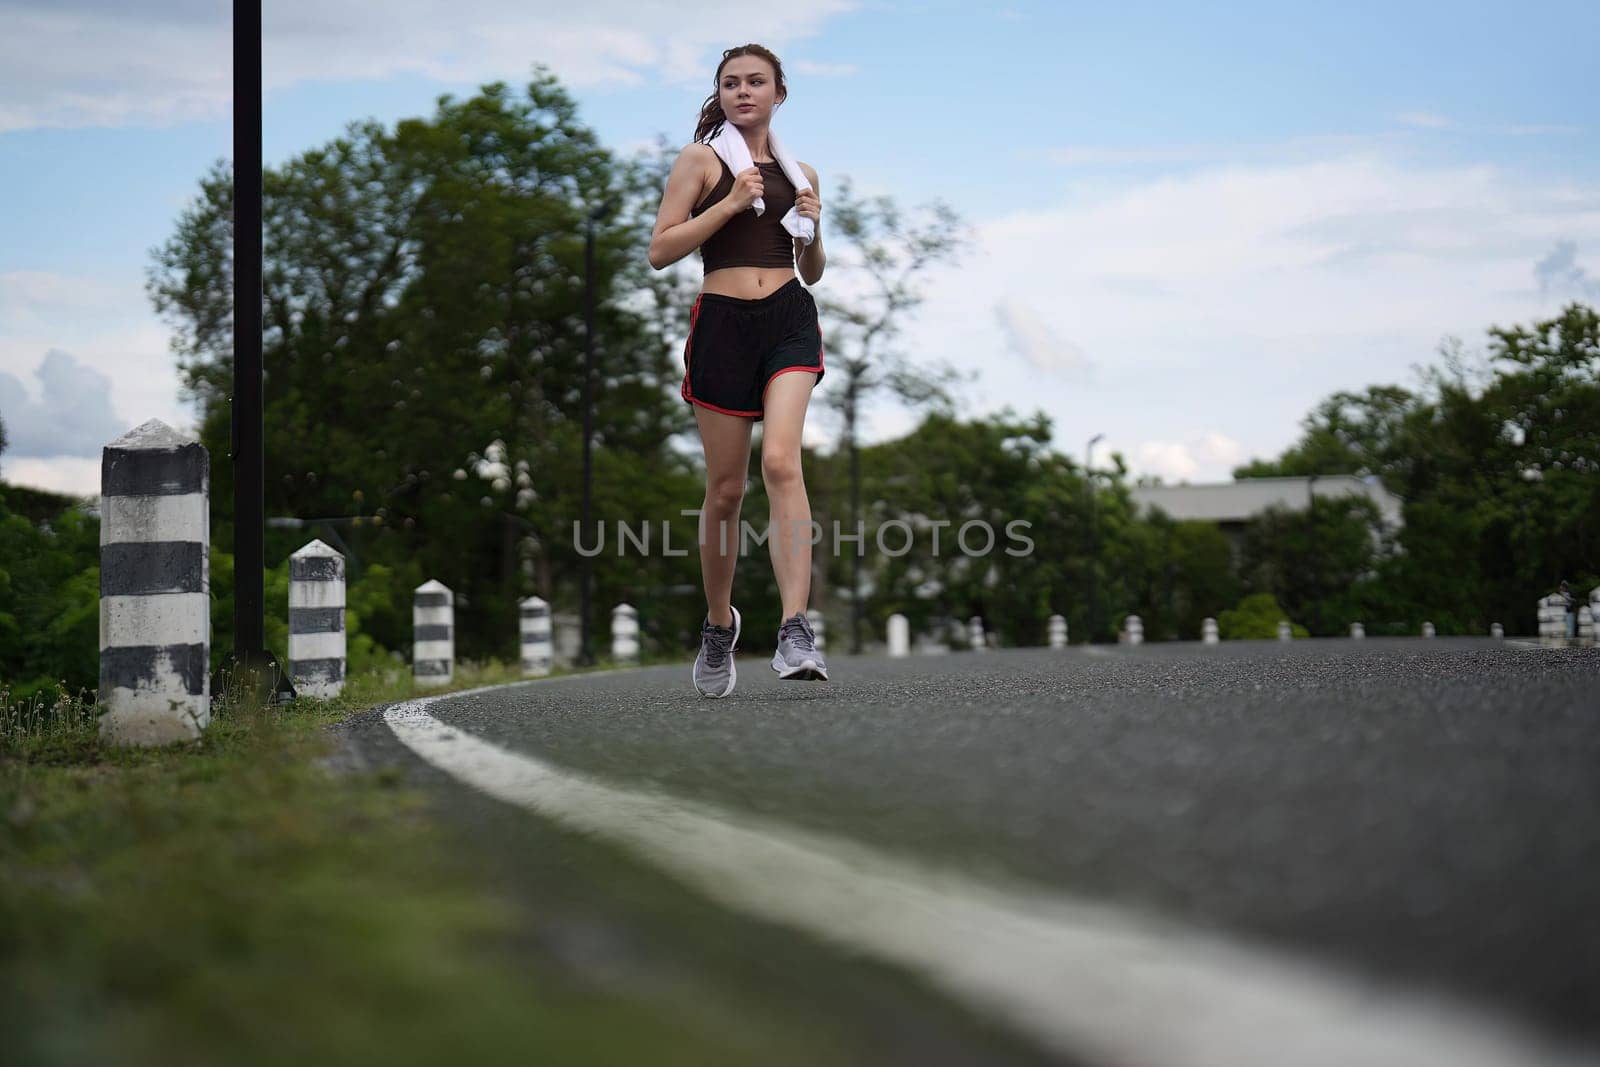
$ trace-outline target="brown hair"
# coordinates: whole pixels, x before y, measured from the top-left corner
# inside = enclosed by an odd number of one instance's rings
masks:
[[[710,139],[718,133],[726,118],[720,103],[720,81],[723,69],[730,59],[751,54],[768,62],[773,69],[777,92],[780,97],[787,98],[787,88],[781,63],[775,54],[760,44],[751,43],[725,50],[714,77],[714,90],[703,104],[693,139],[697,143]]]

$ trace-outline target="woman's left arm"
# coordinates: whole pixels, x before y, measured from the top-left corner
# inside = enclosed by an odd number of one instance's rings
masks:
[[[803,217],[811,219],[815,226],[815,237],[809,245],[804,244],[799,238],[795,239],[796,260],[799,276],[807,286],[815,285],[821,279],[826,263],[826,256],[822,245],[821,208],[817,174],[813,168],[803,162],[798,163],[813,188],[809,191],[802,191],[797,194],[795,204],[797,212]]]

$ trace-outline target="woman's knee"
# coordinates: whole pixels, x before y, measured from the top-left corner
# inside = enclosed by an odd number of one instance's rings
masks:
[[[799,485],[802,479],[802,468],[799,454],[763,454],[762,461],[763,478],[768,488],[783,488]]]
[[[706,491],[706,506],[709,511],[720,514],[730,514],[740,509],[745,491],[745,479],[741,478],[719,478],[708,480]]]

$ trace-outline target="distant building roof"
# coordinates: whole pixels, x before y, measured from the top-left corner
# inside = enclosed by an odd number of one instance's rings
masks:
[[[1402,523],[1402,499],[1384,488],[1377,480],[1348,475],[1329,476],[1248,478],[1226,483],[1167,486],[1136,487],[1129,490],[1133,501],[1141,507],[1158,508],[1175,519],[1231,523],[1246,522],[1271,506],[1304,509],[1311,494],[1323,499],[1357,495],[1373,500],[1386,526],[1397,527]]]

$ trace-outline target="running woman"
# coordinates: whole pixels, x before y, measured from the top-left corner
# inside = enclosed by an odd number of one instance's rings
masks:
[[[811,514],[801,466],[801,436],[811,391],[823,375],[823,348],[815,301],[800,281],[815,286],[824,270],[817,174],[808,164],[798,163],[812,188],[798,194],[770,150],[768,134],[774,112],[788,95],[781,63],[771,51],[756,43],[726,50],[716,72],[715,89],[703,105],[692,143],[681,151],[668,178],[649,249],[649,262],[659,271],[698,249],[704,264],[704,283],[691,312],[681,396],[694,407],[705,455],[706,487],[698,536],[707,609],[691,677],[702,697],[728,697],[736,683],[734,656],[743,621],[730,599],[740,540],[739,524],[753,423],[762,420],[762,476],[770,499],[769,550],[783,605],[777,649],[771,664],[781,679],[827,680],[827,669],[805,614],[810,592]],[[735,175],[710,145],[727,123],[743,137],[755,165]],[[792,207],[817,227],[810,245],[791,235],[780,222]],[[751,207],[759,197],[765,210],[759,217]]]

